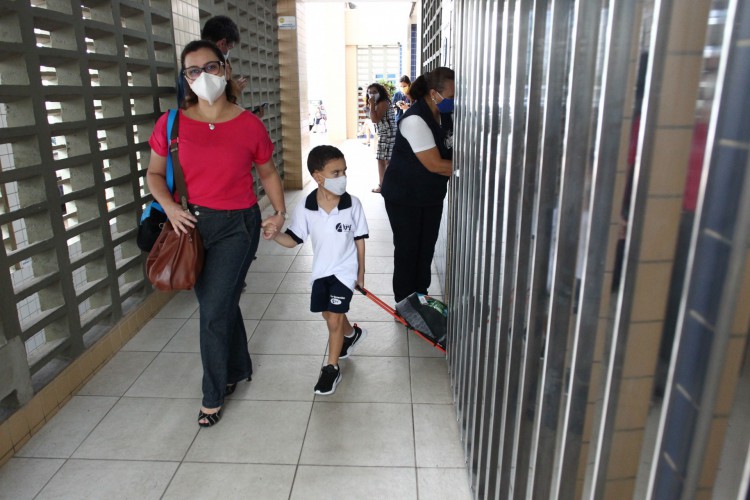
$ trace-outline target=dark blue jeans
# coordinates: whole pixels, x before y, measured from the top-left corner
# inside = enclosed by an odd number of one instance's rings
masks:
[[[203,393],[202,405],[207,408],[216,408],[223,404],[227,384],[248,378],[252,373],[252,365],[248,349],[246,332],[239,306],[239,301],[244,281],[259,244],[261,215],[257,205],[246,210],[214,210],[201,207],[190,206],[198,221],[197,226],[203,241],[205,252],[204,268],[195,285],[195,292],[199,303],[200,317],[200,346],[203,369],[202,389]]]

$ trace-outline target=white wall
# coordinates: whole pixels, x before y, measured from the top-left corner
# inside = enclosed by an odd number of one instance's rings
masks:
[[[345,31],[344,2],[313,2],[305,4],[307,35],[307,45],[308,96],[309,100],[321,99],[327,111],[328,143],[338,143],[346,139],[346,106],[345,39]]]
[[[305,1],[307,35],[307,46],[308,95],[310,100],[322,99],[328,113],[328,143],[339,143],[347,138],[347,106],[356,109],[356,98],[351,98],[352,91],[348,92],[347,81],[356,83],[356,60],[347,62],[346,47],[360,45],[384,45],[401,43],[404,48],[404,72],[408,71],[407,49],[409,38],[409,15],[413,2],[403,1],[355,1],[356,9],[345,9],[344,1]],[[352,93],[356,97],[356,88]]]

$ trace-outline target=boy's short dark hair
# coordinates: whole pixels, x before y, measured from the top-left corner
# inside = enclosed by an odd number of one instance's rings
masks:
[[[335,159],[344,158],[344,154],[336,147],[328,145],[320,145],[313,148],[308,155],[307,164],[310,174],[323,170],[326,164]]]
[[[227,16],[222,15],[218,15],[207,20],[201,31],[201,39],[210,41],[217,43],[225,38],[227,43],[238,43],[240,38],[239,30],[235,22]]]

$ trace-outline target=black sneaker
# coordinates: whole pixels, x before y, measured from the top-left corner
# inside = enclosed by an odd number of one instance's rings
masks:
[[[329,395],[334,393],[336,388],[342,377],[339,368],[332,365],[327,365],[322,368],[320,377],[314,389],[314,394],[325,395]]]
[[[353,334],[349,337],[344,336],[344,341],[341,352],[340,351],[339,359],[345,359],[349,357],[353,352],[356,347],[367,335],[367,331],[357,326],[356,322],[354,325],[354,330]]]

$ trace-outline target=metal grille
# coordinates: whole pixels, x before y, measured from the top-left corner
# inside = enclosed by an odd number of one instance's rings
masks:
[[[470,1],[455,3],[456,116],[454,166],[457,172],[450,184],[446,289],[451,308],[448,360],[472,487],[476,498],[672,498],[712,492],[720,455],[740,457],[734,471],[748,470],[747,437],[725,431],[729,415],[737,422],[750,421],[750,412],[733,393],[749,370],[745,353],[750,315],[750,294],[748,149],[747,66],[749,6],[737,1],[699,2],[688,9],[677,2],[598,0],[571,2],[517,0],[508,2]],[[436,67],[439,53],[451,54],[450,48],[434,46],[437,1],[424,4],[424,68]],[[747,492],[747,473],[725,474],[715,491]]]
[[[130,298],[143,288],[142,257],[134,242],[136,218],[144,198],[143,177],[148,159],[148,139],[159,105],[174,99],[175,65],[170,2],[154,1],[135,6],[128,2],[4,2],[0,16],[3,58],[0,69],[3,116],[0,224],[4,243],[0,259],[6,272],[0,274],[4,338],[19,338],[26,343],[32,374],[56,357],[76,357],[88,341],[84,335],[119,319]]]
[[[276,146],[273,159],[283,173],[276,2],[235,1],[153,0],[143,2],[103,2],[101,0],[0,2],[0,228],[3,241],[0,262],[6,271],[0,273],[0,364],[22,354],[24,343],[31,376],[50,366],[35,385],[44,385],[70,359],[76,358],[152,288],[146,286],[142,269],[143,255],[135,245],[136,225],[144,204],[150,199],[144,179],[151,149],[147,142],[158,115],[175,106],[176,56],[188,41],[199,37],[200,27],[209,16],[223,13],[236,20],[241,30],[241,45],[233,51],[234,70],[250,79],[243,98],[246,105],[270,103],[263,119]],[[21,386],[30,387],[29,381],[0,380],[0,399],[4,407],[24,402],[4,400]],[[14,367],[25,362],[13,359]],[[173,22],[173,7],[179,26]]]

